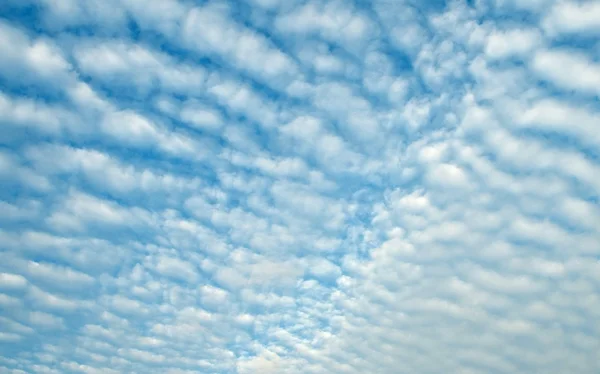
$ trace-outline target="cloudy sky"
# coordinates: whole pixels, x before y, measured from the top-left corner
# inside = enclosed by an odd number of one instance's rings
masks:
[[[2,0],[0,8],[0,373],[153,373],[276,374],[600,373],[600,3],[596,1],[506,0]]]

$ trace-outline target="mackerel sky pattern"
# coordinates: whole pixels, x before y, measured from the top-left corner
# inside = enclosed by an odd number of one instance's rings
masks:
[[[0,9],[0,373],[148,373],[276,374],[600,373],[600,2],[580,0],[206,0],[1,0]]]

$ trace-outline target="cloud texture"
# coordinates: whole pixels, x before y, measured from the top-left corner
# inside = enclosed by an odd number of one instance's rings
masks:
[[[600,63],[600,6],[594,1],[486,0],[462,1],[177,0],[8,0],[0,3],[0,371],[8,373],[288,373],[292,374],[359,373],[600,373]]]

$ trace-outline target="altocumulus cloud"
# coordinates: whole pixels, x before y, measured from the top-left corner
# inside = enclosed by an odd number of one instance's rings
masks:
[[[596,1],[482,0],[467,1],[179,0],[5,0],[0,3],[0,365],[1,373],[288,373],[292,374],[359,373],[600,373],[600,83],[600,7]]]

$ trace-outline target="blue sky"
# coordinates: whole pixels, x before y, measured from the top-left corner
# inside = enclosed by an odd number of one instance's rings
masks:
[[[571,0],[375,1],[263,0],[3,0],[0,7],[0,373],[284,373],[297,374],[346,373],[600,373],[600,103],[600,2]]]

